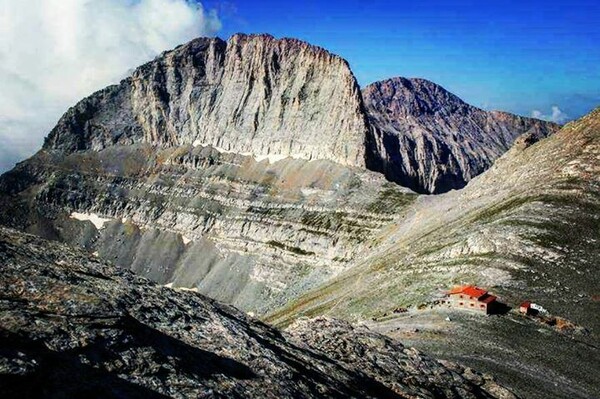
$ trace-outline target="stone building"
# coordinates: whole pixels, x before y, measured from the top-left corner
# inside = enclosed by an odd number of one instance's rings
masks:
[[[489,314],[493,313],[498,303],[496,296],[492,295],[483,289],[472,285],[457,287],[447,293],[447,297],[444,303],[450,307],[453,308],[478,312],[485,314]]]

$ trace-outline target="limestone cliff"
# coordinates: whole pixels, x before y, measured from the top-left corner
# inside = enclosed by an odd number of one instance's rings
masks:
[[[473,178],[489,168],[495,160],[509,149],[517,137],[523,134],[533,134],[540,138],[548,136],[558,129],[558,125],[542,121],[501,112],[487,112],[469,105],[440,86],[423,79],[394,78],[372,84],[363,89],[363,96],[372,131],[369,153],[369,168],[383,172],[389,179],[421,193],[440,193],[463,187]]]
[[[66,113],[46,140],[45,148],[69,152],[88,149],[99,150],[115,144],[125,145],[137,143],[171,146],[196,144],[209,145],[242,154],[331,160],[344,165],[364,166],[364,144],[367,129],[362,107],[360,90],[346,61],[322,49],[294,39],[276,39],[267,35],[237,35],[233,36],[226,42],[218,38],[199,38],[164,54],[134,71],[132,76],[83,100]]]

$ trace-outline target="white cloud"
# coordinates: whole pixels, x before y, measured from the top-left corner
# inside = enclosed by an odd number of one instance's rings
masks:
[[[561,124],[564,123],[570,119],[569,116],[562,111],[560,109],[558,106],[551,106],[551,114],[545,114],[538,110],[533,110],[530,115],[534,118],[550,121]]]
[[[159,53],[199,36],[212,36],[220,29],[220,22],[215,12],[206,12],[200,3],[189,0],[0,0],[0,172],[9,168],[17,161],[31,154],[41,147],[42,140],[67,108],[94,91],[120,80],[133,68],[151,59]]]

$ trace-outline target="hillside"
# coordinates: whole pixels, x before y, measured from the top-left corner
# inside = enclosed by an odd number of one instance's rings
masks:
[[[595,397],[598,393],[594,375],[598,375],[598,333],[600,329],[600,302],[596,299],[600,284],[598,270],[600,227],[600,108],[581,119],[569,124],[548,139],[523,138],[489,170],[469,183],[463,190],[438,196],[422,196],[399,217],[401,221],[379,238],[379,246],[370,255],[348,271],[267,318],[271,322],[282,325],[300,316],[330,315],[356,321],[376,319],[398,307],[410,307],[415,318],[425,317],[424,325],[440,324],[413,335],[413,344],[428,348],[439,355],[457,359],[493,372],[517,386],[526,397]],[[513,308],[526,299],[542,304],[552,314],[561,316],[584,329],[586,333],[565,336],[552,330],[542,330],[551,337],[538,336],[539,324],[531,323],[519,328],[523,321],[509,314],[505,319],[451,316],[451,324],[434,313],[419,313],[416,307],[424,303],[426,308],[452,286],[463,283],[476,284],[491,289]],[[560,387],[541,391],[553,378],[561,381]],[[400,319],[394,327],[404,332],[403,324],[417,321]],[[468,345],[459,335],[466,330],[470,336]],[[531,379],[539,381],[535,387],[531,388]]]
[[[325,319],[303,322],[291,328],[286,336],[230,307],[222,305],[196,293],[177,291],[157,285],[128,271],[124,271],[85,253],[12,230],[0,227],[0,261],[3,266],[0,276],[2,325],[0,329],[0,396],[5,397],[51,398],[91,396],[145,398],[183,397],[296,398],[402,398],[419,396],[425,398],[515,398],[512,394],[489,377],[449,362],[439,362],[395,341],[362,328],[352,328],[349,324]]]

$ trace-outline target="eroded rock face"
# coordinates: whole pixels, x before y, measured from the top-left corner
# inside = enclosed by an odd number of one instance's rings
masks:
[[[334,398],[362,397],[393,398],[417,397],[478,398],[513,398],[512,394],[488,378],[455,365],[441,363],[389,339],[362,329],[354,330],[350,325],[329,320],[305,321],[290,332],[293,338],[287,339],[274,329],[247,317],[233,308],[221,305],[199,294],[166,288],[65,245],[50,242],[12,230],[0,227],[0,290],[0,396],[5,397],[81,397],[88,396],[157,398],[161,397]],[[346,361],[360,358],[360,363]]]
[[[290,158],[271,163],[266,159],[259,161],[252,157],[220,152],[211,147],[193,146],[156,147],[145,144],[114,145],[99,151],[89,150],[66,154],[44,150],[0,179],[0,223],[48,238],[71,243],[162,284],[190,288],[247,311],[261,314],[283,305],[312,287],[338,274],[369,249],[371,236],[394,219],[393,213],[409,204],[417,197],[413,193],[385,181],[382,176],[359,169],[346,167],[327,160],[311,161]]]
[[[115,144],[149,143],[170,146],[195,144],[209,145],[242,154],[289,156],[305,159],[328,159],[344,165],[364,166],[364,145],[367,129],[362,107],[360,90],[346,61],[322,49],[294,39],[276,39],[267,35],[247,35],[237,34],[226,42],[216,38],[200,38],[166,53],[135,71],[132,76],[83,100],[65,114],[46,141],[45,148],[69,152],[88,149],[99,150]]]
[[[421,193],[440,193],[464,187],[471,179],[489,168],[493,162],[510,148],[517,137],[527,133],[541,139],[558,130],[559,126],[551,123],[501,112],[487,112],[467,104],[438,85],[423,79],[394,78],[372,84],[363,89],[363,96],[372,131],[368,152],[368,167],[373,170],[381,171],[391,180]]]

